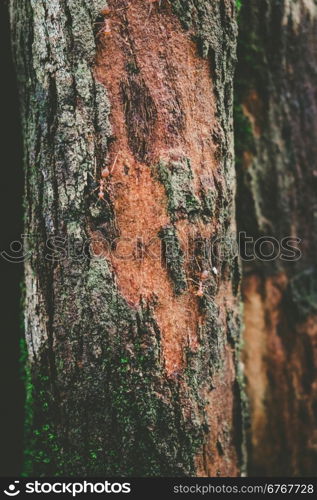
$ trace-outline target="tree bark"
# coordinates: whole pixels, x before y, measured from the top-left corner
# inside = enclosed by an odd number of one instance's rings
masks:
[[[255,474],[282,475],[315,475],[317,462],[317,390],[316,379],[317,357],[317,308],[316,232],[317,120],[317,4],[309,0],[262,0],[251,0],[243,3],[240,15],[240,28],[236,93],[236,140],[238,183],[238,227],[254,239],[270,236],[275,238],[280,248],[284,237],[300,237],[301,258],[291,258],[290,252],[283,252],[274,260],[265,262],[257,260],[244,263],[243,291],[245,307],[245,359],[251,410],[251,469]]]
[[[236,9],[234,0],[149,2],[142,0],[125,1],[83,0],[10,0],[13,44],[20,84],[25,157],[25,230],[27,237],[25,327],[28,354],[27,375],[27,449],[25,474],[148,476],[183,475],[239,475],[245,471],[245,401],[240,363],[239,263],[234,248],[223,254],[221,241],[236,240],[234,213],[235,181],[233,158],[232,89],[236,44]],[[98,184],[105,165],[111,171],[100,191],[104,198],[98,201]]]

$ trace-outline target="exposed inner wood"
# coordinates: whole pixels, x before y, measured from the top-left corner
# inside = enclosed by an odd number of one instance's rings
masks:
[[[118,287],[130,304],[137,307],[142,299],[156,301],[155,314],[163,336],[163,346],[166,369],[169,374],[183,367],[183,347],[188,343],[193,350],[197,344],[197,325],[203,320],[199,316],[197,300],[191,289],[176,298],[164,264],[160,258],[160,242],[158,236],[160,229],[170,222],[164,188],[153,175],[152,168],[159,160],[176,160],[183,157],[190,157],[196,188],[201,175],[207,178],[216,170],[215,147],[212,141],[212,130],[215,125],[215,103],[209,62],[200,58],[195,44],[190,38],[190,33],[185,33],[168,5],[160,11],[154,6],[150,13],[148,2],[137,0],[129,3],[119,2],[109,2],[111,10],[111,34],[100,39],[95,71],[98,79],[107,88],[111,105],[111,124],[115,139],[110,148],[110,164],[118,156],[118,160],[108,187],[115,209],[116,224],[120,234],[120,247],[110,258],[116,274]],[[212,236],[213,224],[200,224],[196,226],[185,221],[176,222],[180,240],[184,245],[189,236]],[[137,238],[147,244],[152,242],[148,252],[140,258],[135,250]],[[127,259],[119,258],[123,255],[130,255]]]
[[[246,278],[243,286],[245,330],[245,347],[244,357],[247,379],[247,386],[251,409],[251,433],[254,467],[268,472],[281,469],[285,474],[289,469],[298,474],[300,465],[299,456],[309,465],[309,461],[317,448],[317,436],[313,429],[314,415],[314,401],[317,391],[317,386],[314,375],[316,371],[317,361],[315,356],[317,341],[316,316],[311,316],[301,323],[295,325],[289,320],[290,311],[284,308],[283,299],[288,280],[284,272],[264,279],[254,274]],[[290,383],[295,387],[295,398],[289,399],[288,393]],[[270,418],[267,412],[268,407],[272,408]],[[282,417],[283,424],[282,430],[279,422]],[[305,421],[304,428],[301,420]]]

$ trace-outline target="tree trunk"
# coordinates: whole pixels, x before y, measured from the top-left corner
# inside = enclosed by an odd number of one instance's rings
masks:
[[[309,0],[250,0],[244,3],[240,15],[240,35],[236,92],[236,141],[238,176],[238,228],[255,239],[268,235],[276,239],[275,250],[281,249],[279,257],[272,261],[262,262],[257,260],[244,263],[243,291],[245,307],[245,359],[251,410],[251,464],[254,473],[273,475],[315,475],[317,463],[317,390],[316,379],[317,357],[317,271],[316,267],[317,233],[316,201],[317,171],[317,51],[317,3]],[[282,249],[283,237],[300,237],[301,258]]]
[[[27,440],[26,474],[150,476],[181,475],[238,475],[245,470],[244,431],[245,402],[240,364],[239,265],[234,248],[224,254],[222,242],[236,239],[234,216],[235,181],[233,160],[232,89],[236,42],[236,8],[233,0],[111,1],[105,7],[104,0],[10,0],[13,43],[20,85],[25,155],[25,206],[27,243],[25,317],[26,339],[29,359],[27,367]],[[101,171],[106,167],[104,183],[100,185]]]

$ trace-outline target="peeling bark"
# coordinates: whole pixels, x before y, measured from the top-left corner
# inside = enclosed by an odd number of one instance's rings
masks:
[[[237,260],[234,252],[221,256],[221,244],[215,244],[216,259],[205,253],[212,238],[235,238],[234,207],[235,185],[232,132],[232,87],[236,37],[235,3],[231,0],[212,2],[174,1],[150,4],[142,0],[108,2],[109,14],[102,0],[11,1],[12,33],[20,84],[25,153],[26,191],[25,198],[26,232],[37,237],[28,241],[31,256],[26,265],[26,336],[29,359],[27,453],[26,474],[152,476],[181,475],[238,475],[245,471],[244,402],[243,377],[239,363],[240,327]],[[55,249],[70,241],[72,253],[61,259],[47,259],[47,239]],[[104,199],[98,201],[96,190],[104,166],[111,170],[104,184]],[[209,272],[202,296],[197,295],[202,269]],[[81,254],[83,243],[89,239],[90,246]]]
[[[240,39],[238,51],[238,68],[236,90],[236,137],[238,188],[238,228],[255,239],[265,236],[275,237],[280,246],[284,237],[298,237],[302,240],[300,247],[302,254],[300,259],[292,259],[289,251],[266,263],[258,260],[244,263],[243,291],[245,307],[245,359],[251,410],[251,469],[255,474],[280,475],[315,475],[317,462],[316,405],[317,401],[316,370],[316,300],[317,296],[316,263],[316,204],[317,58],[317,3],[309,0],[283,1],[269,0],[244,2],[240,15]]]

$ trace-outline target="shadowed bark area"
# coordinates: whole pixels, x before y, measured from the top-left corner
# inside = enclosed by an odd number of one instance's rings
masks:
[[[234,206],[235,182],[233,159],[232,88],[236,41],[236,13],[234,0],[150,2],[141,0],[127,1],[75,0],[11,0],[11,25],[20,87],[24,136],[26,188],[25,203],[27,243],[30,255],[25,266],[26,293],[25,320],[29,361],[27,365],[27,433],[26,474],[151,476],[214,475],[238,475],[245,470],[245,441],[244,434],[245,404],[239,354],[240,330],[238,261],[234,251],[224,253],[220,240],[235,240]],[[109,169],[100,185],[103,168]]]
[[[244,2],[240,15],[240,34],[236,91],[236,141],[238,186],[238,228],[255,239],[267,236],[275,238],[273,260],[244,262],[243,292],[245,307],[245,360],[251,409],[251,471],[257,474],[278,475],[312,475],[316,472],[317,458],[317,390],[316,379],[317,357],[316,315],[317,291],[316,248],[317,102],[317,3],[309,0],[284,1],[270,0]],[[300,238],[301,257],[282,240],[287,237]],[[268,256],[272,251],[272,242],[261,248]],[[299,247],[292,241],[289,246]]]

